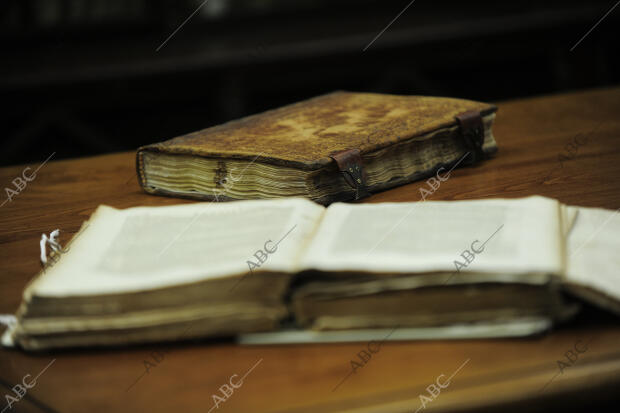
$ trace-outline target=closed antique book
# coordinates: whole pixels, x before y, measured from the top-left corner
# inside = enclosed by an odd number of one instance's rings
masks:
[[[496,152],[497,148],[491,129],[496,109],[494,105],[453,98],[390,95],[363,93],[335,92],[140,148],[137,153],[137,169],[140,184],[148,193],[214,200],[255,199],[294,196],[308,198],[323,204],[361,198],[371,193],[424,178],[441,167],[470,164]]]

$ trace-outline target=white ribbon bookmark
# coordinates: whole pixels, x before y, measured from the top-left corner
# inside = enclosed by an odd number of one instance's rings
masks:
[[[46,245],[49,245],[51,250],[54,252],[60,252],[61,248],[62,248],[60,244],[57,239],[59,235],[59,228],[50,233],[49,238],[46,234],[42,234],[40,242],[40,260],[44,267],[47,263],[47,258]]]
[[[3,325],[7,327],[11,327],[17,324],[17,319],[14,315],[10,314],[0,314],[0,325]]]
[[[0,346],[11,348],[15,346],[13,339],[13,332],[17,327],[17,319],[14,315],[10,314],[0,314],[0,326],[3,325],[7,327],[5,331],[0,337]]]

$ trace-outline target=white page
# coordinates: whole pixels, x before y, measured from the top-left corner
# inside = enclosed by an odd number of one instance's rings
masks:
[[[568,208],[577,211],[577,217],[567,239],[567,266],[565,278],[569,283],[590,288],[617,301],[620,301],[620,212],[598,208],[570,207]]]
[[[436,271],[456,271],[455,260],[466,263],[460,255],[465,250],[471,250],[472,242],[478,251],[486,240],[484,251],[480,253],[461,271],[494,272],[540,272],[561,273],[563,269],[564,238],[562,232],[558,201],[540,196],[513,200],[497,199],[465,201],[368,204],[361,205],[333,204],[327,210],[318,231],[302,261],[304,267],[328,271],[349,270],[404,273]]]
[[[27,291],[49,296],[115,293],[155,288],[226,276],[249,273],[248,260],[262,265],[252,271],[266,270],[295,273],[297,260],[315,229],[325,208],[305,199],[282,199],[270,201],[244,201],[221,203],[201,203],[162,207],[141,207],[119,210],[101,205],[89,221],[88,226],[70,246],[69,251],[61,256],[57,264],[48,269]],[[266,260],[262,264],[254,254],[259,250],[264,252],[258,256]],[[267,253],[264,246],[274,252]]]

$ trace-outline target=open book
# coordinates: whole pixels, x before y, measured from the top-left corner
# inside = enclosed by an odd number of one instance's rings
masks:
[[[520,334],[533,334],[573,315],[578,307],[561,294],[563,288],[613,311],[620,312],[620,289],[617,252],[620,242],[620,217],[607,210],[566,207],[555,200],[536,196],[517,200],[495,199],[466,201],[368,204],[334,204],[327,208],[303,199],[209,203],[160,207],[139,207],[120,210],[101,205],[64,250],[55,265],[46,267],[26,288],[16,325],[4,334],[3,343],[33,350],[69,346],[110,345],[201,337],[224,336],[278,330],[283,320],[305,329],[358,331],[369,329],[491,325],[530,322]]]

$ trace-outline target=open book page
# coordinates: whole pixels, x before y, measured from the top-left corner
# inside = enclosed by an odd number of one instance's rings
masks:
[[[569,207],[569,210],[577,211],[577,217],[567,239],[567,266],[565,276],[566,283],[589,289],[591,291],[580,291],[580,295],[589,294],[587,298],[604,307],[620,312],[620,212],[616,211],[597,208]]]
[[[63,254],[55,265],[48,269],[28,288],[27,293],[52,296],[115,293],[148,289],[264,270],[293,273],[302,250],[307,244],[325,209],[305,199],[285,199],[269,201],[244,201],[225,203],[205,203],[160,207],[141,207],[119,210],[101,205],[88,222],[87,226],[69,246],[69,251]]]
[[[349,270],[404,273],[439,271],[462,271],[519,273],[540,272],[561,273],[563,269],[564,238],[562,232],[559,203],[555,200],[541,197],[531,197],[515,200],[499,199],[443,202],[392,203],[357,205],[335,204],[329,207],[307,253],[302,261],[304,267],[328,271]]]
[[[560,204],[560,215],[562,223],[562,232],[566,240],[576,220],[578,213],[578,208],[569,206],[564,204]]]

